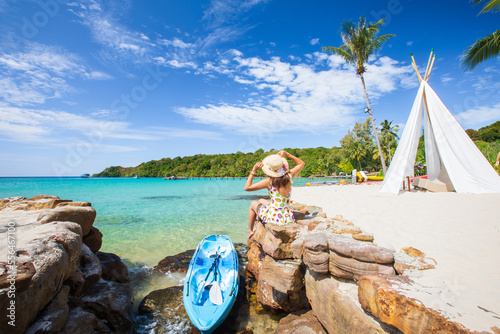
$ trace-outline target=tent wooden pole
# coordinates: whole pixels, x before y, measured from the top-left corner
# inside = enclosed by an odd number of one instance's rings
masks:
[[[434,49],[432,49],[429,57],[428,62],[424,76],[424,80],[427,80],[428,76],[428,73],[429,69],[432,59]]]
[[[413,55],[411,52],[412,65],[416,72],[419,79],[419,84],[422,80],[422,78],[417,68],[415,60]]]
[[[429,69],[429,71],[425,79],[427,81],[429,77],[432,70],[435,59],[435,54],[432,60],[431,65]]]

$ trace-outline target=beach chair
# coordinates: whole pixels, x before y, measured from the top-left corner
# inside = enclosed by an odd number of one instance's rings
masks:
[[[451,192],[455,190],[446,170],[442,165],[440,173],[436,179],[432,180],[420,178],[414,178],[412,184],[415,188],[420,189],[424,189],[433,192]]]

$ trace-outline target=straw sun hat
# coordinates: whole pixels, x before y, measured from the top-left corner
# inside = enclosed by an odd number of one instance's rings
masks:
[[[267,176],[274,177],[280,177],[286,174],[289,170],[288,163],[286,159],[276,154],[267,156],[262,162],[263,164],[262,170]]]

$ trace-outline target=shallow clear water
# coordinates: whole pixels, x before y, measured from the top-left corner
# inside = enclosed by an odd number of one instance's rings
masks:
[[[143,178],[139,179],[127,178],[50,178],[0,178],[0,198],[15,196],[31,197],[41,194],[56,195],[63,199],[91,202],[98,214],[94,225],[104,234],[102,251],[116,253],[130,266],[153,266],[166,256],[176,254],[183,251],[196,248],[197,244],[208,234],[226,234],[235,242],[246,242],[247,230],[248,209],[251,201],[267,194],[265,190],[247,193],[243,189],[246,179],[212,179],[164,180],[160,178]],[[296,179],[294,186],[304,185],[312,179]]]

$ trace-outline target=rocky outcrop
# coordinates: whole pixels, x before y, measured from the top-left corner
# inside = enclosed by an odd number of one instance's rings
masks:
[[[99,259],[102,269],[102,278],[106,280],[111,281],[122,283],[126,283],[129,282],[130,278],[129,272],[127,267],[121,260],[118,256],[112,253],[97,252],[97,258]]]
[[[259,243],[251,239],[248,242],[248,253],[247,251],[248,262],[244,271],[248,274],[246,276],[253,277],[257,280],[259,280],[263,261],[266,256]]]
[[[43,212],[38,216],[37,221],[42,224],[46,224],[55,221],[69,221],[74,222],[80,225],[82,229],[82,237],[88,235],[94,222],[96,216],[96,212],[94,208],[90,207],[68,206],[62,206],[64,207],[59,207],[52,210],[48,210]]]
[[[305,236],[303,246],[303,260],[305,265],[311,270],[316,272],[325,274],[329,272],[329,252],[328,239],[324,233],[314,233]]]
[[[47,195],[41,195],[33,198],[15,197],[0,200],[0,233],[4,234],[6,239],[8,231],[15,230],[15,258],[8,257],[9,251],[8,244],[0,244],[0,313],[0,332],[11,333],[51,333],[61,332],[74,333],[105,332],[128,333],[131,327],[131,292],[128,284],[109,282],[102,279],[103,273],[101,262],[95,254],[102,242],[102,234],[92,225],[95,219],[96,211],[86,202],[74,202]],[[7,305],[11,304],[12,299],[9,293],[11,285],[10,262],[14,259],[19,271],[15,279],[15,327],[7,323]],[[84,235],[88,235],[87,241],[92,248],[83,243]]]
[[[305,282],[307,295],[313,311],[316,316],[327,331],[329,333],[386,333],[380,324],[364,312],[356,303],[356,297],[347,293],[347,289],[340,289],[341,283],[332,276],[320,274],[306,269]]]
[[[260,244],[264,252],[276,259],[289,259],[293,258],[293,254],[291,250],[291,244],[294,240],[301,227],[300,225],[295,223],[284,226],[280,226],[275,224],[263,224],[257,220],[255,233],[252,238]]]
[[[83,239],[83,243],[89,247],[92,252],[97,253],[100,249],[102,245],[102,239],[103,235],[102,234],[98,229],[93,226],[92,226],[89,232]]]
[[[275,260],[270,256],[266,256],[263,262],[260,275],[260,279],[273,288],[278,291],[286,294],[286,293],[299,291],[304,286],[303,277],[303,271],[300,260],[291,259],[283,260]]]
[[[174,286],[168,288],[154,291],[148,294],[141,302],[138,309],[138,323],[135,325],[137,330],[147,326],[153,322],[154,328],[147,327],[149,330],[154,329],[154,332],[173,333],[200,334],[200,331],[192,325],[185,310],[183,302],[183,286]]]
[[[312,311],[301,311],[299,312],[291,313],[280,321],[278,326],[273,334],[328,334],[328,333],[318,320]]]
[[[175,272],[179,271],[183,272],[187,272],[191,260],[194,254],[195,250],[189,250],[173,256],[168,256],[161,260],[152,270],[163,273]]]
[[[358,281],[359,301],[364,309],[385,323],[394,326],[404,333],[471,333],[460,324],[451,321],[438,311],[426,306],[419,300],[409,296],[409,291],[418,291],[432,294],[432,291],[416,284],[405,276],[396,276],[388,277],[371,275],[363,277]],[[439,299],[439,295],[436,295],[436,299]]]

